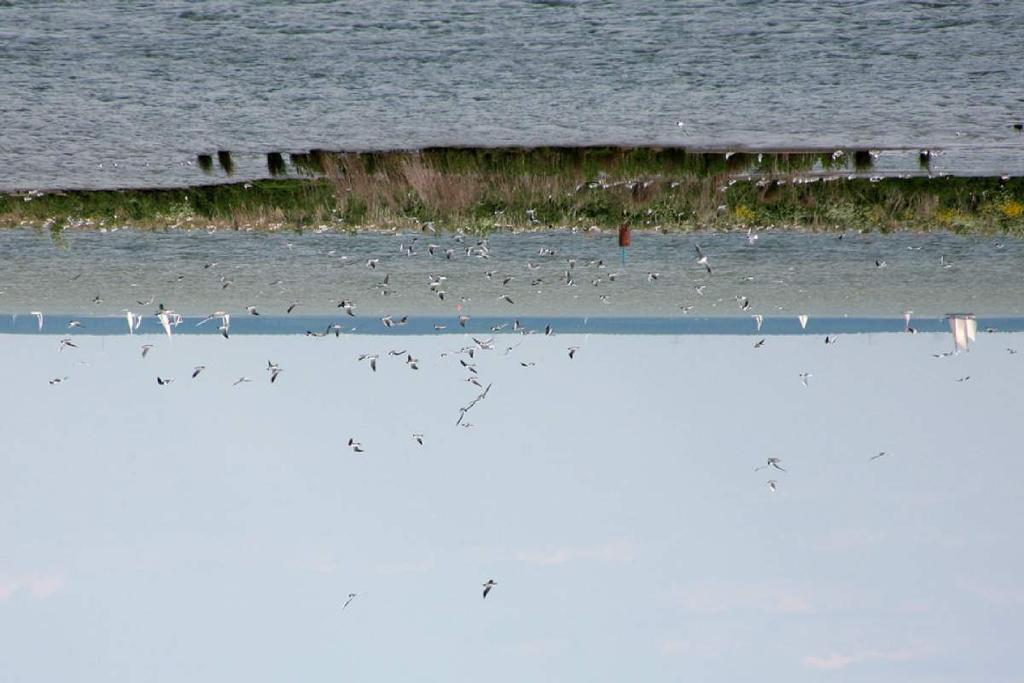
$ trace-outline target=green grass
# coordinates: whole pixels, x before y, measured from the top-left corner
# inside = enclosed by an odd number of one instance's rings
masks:
[[[508,228],[557,226],[612,228],[627,220],[637,228],[668,230],[778,228],[817,230],[949,230],[968,233],[1024,233],[1024,179],[961,177],[863,179],[799,182],[809,174],[866,164],[871,155],[853,149],[836,159],[827,151],[723,154],[671,148],[545,147],[537,148],[430,148],[418,151],[339,153],[321,150],[300,153],[267,155],[268,171],[280,177],[250,182],[195,186],[187,188],[49,192],[38,196],[0,194],[0,227],[26,225],[58,231],[76,226],[132,226],[147,229],[174,227],[209,227],[267,229],[302,229],[324,225],[339,229],[413,227],[432,221],[438,228],[483,231]]]

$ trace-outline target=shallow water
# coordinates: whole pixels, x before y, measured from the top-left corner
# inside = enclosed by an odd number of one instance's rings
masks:
[[[739,316],[747,320],[753,315],[790,318],[795,315],[899,318],[909,309],[917,316],[936,318],[950,312],[972,312],[984,317],[1024,316],[1024,241],[1013,238],[962,237],[944,233],[883,235],[846,233],[841,241],[833,234],[762,233],[752,246],[744,234],[636,234],[625,265],[613,236],[570,232],[495,234],[487,239],[489,259],[466,255],[466,248],[477,249],[477,238],[426,234],[294,234],[118,231],[105,233],[67,231],[55,243],[46,232],[0,231],[0,313],[27,315],[29,311],[71,316],[123,316],[124,309],[150,314],[161,303],[185,315],[198,316],[224,309],[239,319],[251,304],[264,316],[286,317],[285,308],[298,301],[292,316],[336,317],[352,322],[337,305],[341,299],[353,301],[358,317],[373,319],[385,315],[454,320],[460,313],[509,319],[531,317]],[[694,244],[702,245],[714,269],[710,275],[695,262]],[[444,301],[429,288],[430,278],[444,275]],[[413,248],[415,256],[402,255],[402,245]],[[365,265],[370,258],[380,259],[375,269]],[[575,286],[565,284],[568,269]]]
[[[52,336],[0,335],[5,362],[0,463],[0,633],[10,680],[162,681],[189,681],[365,680],[704,680],[716,683],[762,677],[766,668],[787,681],[819,681],[823,670],[885,683],[935,679],[967,682],[978,670],[1009,681],[1019,668],[1021,546],[1018,542],[1022,464],[1015,435],[1022,355],[1008,355],[1003,346],[1024,348],[1024,334],[982,336],[970,352],[936,361],[931,354],[948,350],[948,334],[854,334],[829,347],[816,338],[780,337],[759,350],[737,336],[538,335],[467,358],[448,337],[408,336],[399,348],[421,359],[417,372],[387,353],[396,341],[386,336],[344,337],[329,344],[294,336],[138,338],[78,335],[78,348],[58,352]],[[459,360],[472,361],[489,392],[457,426],[458,409],[479,394]],[[269,358],[285,369],[273,385],[264,369]],[[381,353],[376,373],[356,357]],[[480,584],[490,577],[499,585],[482,601]],[[785,470],[754,470],[776,456]],[[155,345],[145,359],[138,352],[142,341]]]
[[[1018,2],[806,2],[752,3],[746,0],[628,3],[587,1],[443,3],[357,0],[344,2],[116,2],[106,0],[85,5],[64,2],[0,3],[0,188],[148,186],[199,182],[207,179],[193,164],[196,152],[235,151],[239,177],[266,173],[263,152],[278,150],[390,148],[428,145],[634,143],[796,146],[943,147],[934,169],[964,173],[1023,173],[1022,138],[1010,126],[1024,119],[1024,72],[1019,68],[1024,5]]]

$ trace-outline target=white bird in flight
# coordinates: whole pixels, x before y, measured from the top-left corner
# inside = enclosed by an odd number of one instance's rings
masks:
[[[156,315],[169,339],[172,335],[172,331],[169,313],[162,311]]]
[[[712,274],[712,269],[709,263],[707,255],[703,251],[700,246],[695,244],[695,250],[697,254],[696,264],[704,266],[708,274]]]

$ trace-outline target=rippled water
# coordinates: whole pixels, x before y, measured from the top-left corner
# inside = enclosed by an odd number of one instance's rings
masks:
[[[455,235],[403,234],[277,234],[237,232],[65,232],[57,243],[45,232],[11,230],[0,233],[0,312],[26,314],[31,310],[93,316],[121,316],[125,308],[149,314],[160,302],[186,315],[205,315],[216,309],[246,316],[245,306],[254,305],[263,316],[283,316],[290,303],[299,302],[292,316],[338,316],[352,322],[337,305],[341,299],[353,301],[358,317],[415,316],[453,319],[459,314],[511,318],[535,316],[780,316],[807,315],[900,317],[907,308],[924,317],[961,310],[987,316],[1024,316],[1024,241],[1011,238],[962,237],[946,233],[920,234],[805,234],[764,232],[751,246],[746,234],[710,233],[691,235],[637,234],[624,262],[613,236],[606,234],[551,232],[494,235],[486,240],[487,258],[482,258],[477,238]],[[700,243],[714,269],[710,275],[696,263],[695,245]],[[443,301],[428,284],[442,276]]]
[[[1020,137],[1010,126],[1024,118],[1024,77],[1020,68],[1024,4],[1017,2],[751,2],[747,0],[628,3],[572,1],[442,3],[356,0],[345,2],[105,2],[83,4],[59,2],[0,3],[0,187],[159,185],[203,180],[191,162],[197,152],[229,149],[239,153],[239,175],[262,174],[258,154],[274,149],[379,148],[449,144],[621,143],[649,142],[682,144],[940,146],[948,149],[937,170],[986,173],[1024,173]]]

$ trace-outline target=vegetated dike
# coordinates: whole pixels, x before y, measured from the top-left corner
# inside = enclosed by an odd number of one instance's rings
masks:
[[[267,152],[267,178],[232,182],[232,153],[220,149],[215,156],[225,174],[224,181],[178,188],[36,191],[0,194],[0,227],[28,226],[60,231],[68,228],[127,227],[154,229],[194,227],[273,230],[425,228],[482,232],[509,229],[548,228],[607,229],[628,222],[636,229],[671,230],[773,228],[816,230],[947,230],[966,233],[1024,233],[1024,178],[933,175],[928,172],[932,154],[921,152],[918,172],[900,175],[880,175],[872,170],[877,154],[871,149],[709,152],[675,147],[592,146],[588,147],[472,148],[451,147],[377,152]],[[213,154],[199,154],[197,167],[212,173]]]

